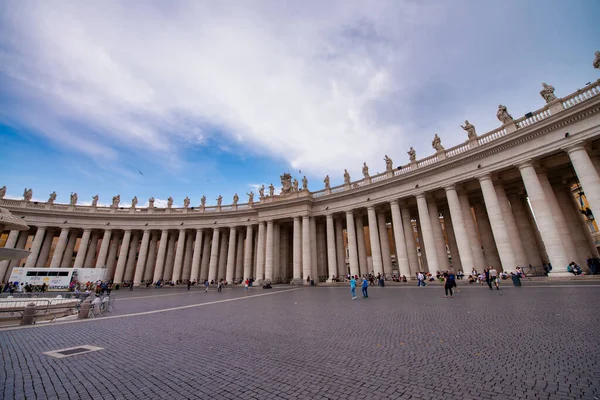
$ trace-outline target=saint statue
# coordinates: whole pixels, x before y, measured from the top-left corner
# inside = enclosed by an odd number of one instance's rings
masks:
[[[416,162],[416,152],[413,148],[412,146],[411,146],[409,151],[407,152],[409,156],[410,161],[412,162]]]
[[[190,201],[189,197],[185,196],[187,197],[184,199],[183,205],[184,203],[184,208],[188,208],[190,204],[191,201]]]
[[[551,85],[547,85],[546,83],[542,83],[543,88],[540,92],[541,96],[546,100],[546,103],[550,103],[556,100],[557,100],[557,98],[554,94],[555,88]]]
[[[308,189],[307,184],[308,186],[308,181],[305,175],[302,180],[302,190],[306,190]]]
[[[72,192],[70,196],[70,204],[71,206],[75,206],[76,205],[78,200],[78,196],[77,193],[73,192]]]
[[[324,179],[325,187],[325,189],[330,189],[330,179],[328,174]]]
[[[600,69],[600,51],[595,51],[595,58],[593,62],[593,64],[594,68],[599,69]]]
[[[437,134],[435,134],[434,138],[432,141],[432,147],[437,151],[443,151],[444,149],[444,148],[441,144],[441,140]]]
[[[393,163],[392,159],[385,155],[384,159],[386,164],[386,171],[392,171],[393,169]]]
[[[223,195],[219,195],[217,199],[217,207],[221,207],[223,197],[221,196]]]
[[[254,195],[253,191],[249,191],[251,192],[247,193],[248,197],[249,197],[248,202],[251,206],[253,203]]]
[[[504,124],[506,124],[513,121],[513,117],[509,114],[506,107],[502,105],[499,105],[498,108],[497,114],[497,118]]]
[[[206,204],[206,197],[204,194],[201,199],[201,207],[204,208]]]
[[[350,175],[347,170],[346,168],[344,171],[344,183],[346,184],[350,184]]]
[[[296,192],[298,191],[299,183],[297,179],[294,179],[293,182],[293,191]]]
[[[150,197],[148,201],[149,205],[148,204],[148,208],[154,208],[154,204],[155,200],[154,197]]]
[[[96,207],[99,199],[99,195],[95,195],[92,199],[92,207]]]
[[[115,208],[117,208],[120,202],[120,195],[115,195],[117,196],[113,196],[112,201],[112,206]]]
[[[133,200],[132,198],[131,208],[135,208],[136,207],[138,203],[138,200],[137,196],[134,196]]]
[[[47,202],[49,204],[53,204],[57,196],[56,192],[54,190],[49,196],[49,198]]]
[[[0,199],[3,199],[6,193],[7,188],[5,187],[7,186],[2,186],[4,187],[0,188]]]
[[[239,197],[236,192],[233,197],[233,203],[232,203],[234,206],[238,204],[239,198]]]
[[[271,183],[269,187],[269,196],[273,197],[274,195],[274,189],[275,189],[273,184]]]
[[[463,127],[461,124],[462,129],[466,131],[468,134],[468,138],[471,139],[476,138],[477,136],[476,131],[474,125],[470,124],[468,120],[465,120],[465,124]]]
[[[25,201],[31,201],[32,197],[32,191],[31,187],[30,189],[25,188],[24,191],[23,196]]]
[[[259,189],[259,198],[262,199],[265,197],[264,193],[265,187],[263,183]]]
[[[174,201],[172,197],[169,197],[167,200],[167,208],[171,209]]]
[[[364,178],[369,178],[369,169],[365,161],[362,168],[362,171]]]

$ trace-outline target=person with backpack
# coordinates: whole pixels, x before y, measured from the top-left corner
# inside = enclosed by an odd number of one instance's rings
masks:
[[[454,275],[447,272],[444,272],[443,276],[444,282],[445,296],[443,297],[447,298],[449,293],[451,298],[453,297],[453,293],[452,288],[454,287],[455,283]],[[450,279],[450,275],[452,275],[452,280]]]

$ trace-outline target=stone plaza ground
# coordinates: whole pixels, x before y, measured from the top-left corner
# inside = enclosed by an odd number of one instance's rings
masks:
[[[450,299],[444,298],[442,286],[416,287],[416,283],[381,288],[371,287],[368,299],[351,300],[348,286],[301,288],[283,286],[268,290],[254,288],[247,294],[239,287],[205,293],[203,288],[118,290],[115,311],[106,316],[72,323],[54,323],[0,331],[0,346],[3,366],[0,370],[0,398],[5,399],[164,399],[530,399],[600,399],[600,287],[599,283],[543,282],[519,288],[504,286],[501,292],[459,281],[461,292]],[[42,353],[82,345],[98,346],[101,350],[58,359]]]

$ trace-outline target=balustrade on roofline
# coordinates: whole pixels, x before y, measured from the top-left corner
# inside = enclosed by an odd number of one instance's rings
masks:
[[[600,78],[599,80],[571,94],[560,99],[564,108],[567,109],[572,107],[578,104],[594,97],[600,94]]]

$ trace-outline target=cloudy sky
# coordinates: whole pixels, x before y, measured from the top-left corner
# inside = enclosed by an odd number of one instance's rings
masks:
[[[281,173],[290,172],[299,179],[306,174],[310,190],[322,190],[324,175],[331,175],[332,185],[341,184],[345,167],[358,180],[363,160],[368,163],[372,175],[385,169],[383,155],[388,154],[397,166],[408,163],[407,149],[413,145],[419,159],[432,154],[431,141],[436,132],[447,149],[467,139],[460,125],[468,118],[480,135],[501,125],[494,117],[498,104],[506,105],[515,118],[545,105],[539,94],[542,82],[553,84],[561,97],[600,77],[600,72],[592,67],[595,50],[600,49],[600,1],[548,1],[459,1],[222,1],[61,1],[5,0],[0,3],[0,186],[8,186],[8,197],[21,197],[24,187],[33,188],[34,199],[45,200],[52,191],[58,192],[57,202],[67,202],[73,190],[85,204],[97,193],[106,205],[118,193],[125,204],[136,194],[142,206],[153,195],[159,204],[171,195],[179,206],[188,195],[196,206],[203,194],[211,205],[221,193],[225,204],[238,192],[242,203],[257,184],[278,184]]]

